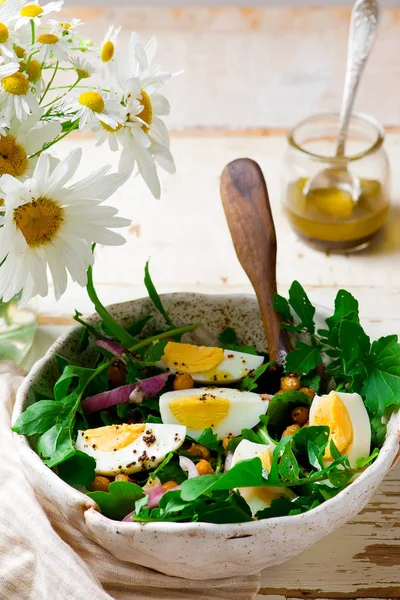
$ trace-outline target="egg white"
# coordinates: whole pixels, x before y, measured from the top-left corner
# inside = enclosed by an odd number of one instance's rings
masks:
[[[255,393],[228,388],[208,387],[168,392],[160,396],[160,412],[163,423],[186,425],[188,435],[196,439],[202,432],[206,428],[211,427],[220,440],[229,434],[236,436],[240,434],[242,429],[247,428],[252,429],[259,421],[260,415],[265,414],[268,407],[268,400],[262,399],[260,395]],[[193,428],[187,422],[179,421],[173,413],[171,409],[171,402],[181,399],[192,398],[200,398],[206,395],[217,399],[222,398],[229,401],[228,415],[218,424],[212,424],[212,414],[210,417],[210,422],[199,428]]]
[[[216,367],[206,372],[198,373],[186,370],[192,377],[196,383],[208,383],[216,385],[232,383],[240,381],[250,373],[262,365],[264,361],[264,357],[241,352],[223,349],[224,358]],[[162,368],[167,369],[172,373],[180,373],[171,366],[167,366],[162,360],[157,364]]]
[[[75,445],[77,449],[93,457],[96,462],[95,473],[112,476],[121,473],[129,474],[153,468],[162,462],[168,453],[177,450],[185,440],[186,434],[186,427],[179,425],[169,425],[150,423],[145,425],[143,433],[132,443],[122,448],[109,451],[103,451],[93,447],[85,438],[85,431],[79,431]]]
[[[240,493],[250,507],[253,515],[262,510],[269,507],[274,499],[285,497],[289,499],[297,497],[291,490],[284,487],[269,487],[242,487],[238,489]],[[252,442],[248,440],[242,440],[237,447],[233,455],[231,464],[231,468],[239,462],[261,456],[265,451],[269,452],[272,460],[272,455],[276,445],[271,442],[270,444],[260,444]]]
[[[353,428],[353,442],[347,452],[351,467],[353,466],[358,458],[362,457],[366,457],[370,455],[371,437],[371,427],[369,417],[362,398],[358,393],[354,393],[334,392],[343,402],[348,412]],[[324,395],[322,396],[315,396],[310,408],[309,421],[310,426],[315,424],[315,415],[319,405],[328,396]]]

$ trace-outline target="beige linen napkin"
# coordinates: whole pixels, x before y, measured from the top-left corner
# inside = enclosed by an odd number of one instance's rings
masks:
[[[16,391],[23,378],[22,372],[12,364],[3,362],[0,366],[0,599],[5,600],[142,600],[160,599],[167,600],[190,600],[194,598],[212,600],[250,600],[256,595],[260,584],[260,576],[243,576],[221,580],[196,581],[167,576],[146,568],[117,560],[114,556],[87,538],[70,524],[59,513],[36,489],[36,495],[22,472],[20,461],[15,450],[13,437],[10,427],[11,414]]]

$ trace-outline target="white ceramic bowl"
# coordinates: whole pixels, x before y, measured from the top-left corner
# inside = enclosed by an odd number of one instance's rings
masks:
[[[19,452],[27,477],[57,508],[60,512],[90,538],[108,550],[119,559],[143,565],[170,575],[196,579],[220,578],[255,573],[266,567],[282,563],[298,554],[355,516],[366,504],[396,459],[399,446],[398,415],[394,415],[389,424],[387,438],[377,460],[348,487],[332,499],[304,514],[241,524],[175,523],[162,523],[142,524],[117,522],[104,517],[90,498],[69,486],[43,464],[40,458],[30,447],[26,437],[16,435]],[[212,343],[225,326],[234,326],[240,341],[256,345],[260,349],[266,346],[256,300],[251,296],[213,296],[194,294],[172,294],[163,296],[163,300],[177,326],[200,321],[208,325],[187,338],[197,343]],[[80,328],[76,327],[57,340],[44,357],[36,363],[20,388],[13,416],[14,421],[29,404],[49,393],[59,374],[53,356],[58,353],[83,365],[87,363],[93,347],[79,355],[78,346]],[[111,311],[124,325],[154,311],[148,298],[111,306]],[[157,316],[151,323],[152,328],[162,325],[161,317]],[[324,309],[319,309],[319,318],[324,318]]]

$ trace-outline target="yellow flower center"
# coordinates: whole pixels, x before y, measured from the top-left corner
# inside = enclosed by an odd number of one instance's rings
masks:
[[[51,45],[51,44],[55,44],[60,41],[59,40],[58,36],[54,34],[42,34],[38,36],[37,41],[42,44],[46,44]]]
[[[60,22],[59,24],[61,28],[68,30],[71,28],[71,23],[67,22]]]
[[[63,221],[63,210],[57,203],[50,199],[42,197],[27,204],[22,205],[15,209],[13,217],[17,228],[21,231],[28,245],[32,248],[47,244],[51,241],[60,228]]]
[[[17,72],[12,75],[8,76],[3,79],[1,83],[5,91],[10,94],[15,95],[26,95],[29,90],[29,82],[27,78],[22,72]]]
[[[28,167],[28,160],[26,150],[19,144],[18,144],[13,136],[9,135],[0,138],[0,175],[8,174],[15,177],[23,175],[26,171]]]
[[[20,46],[16,46],[15,48],[15,52],[18,58],[20,59],[24,57],[25,55],[25,49]]]
[[[114,43],[109,40],[107,40],[102,46],[101,50],[100,55],[101,60],[106,63],[112,60],[113,56],[114,56],[115,48]]]
[[[101,95],[97,92],[89,91],[90,92],[85,92],[81,94],[79,98],[79,102],[81,105],[86,107],[93,111],[93,112],[100,113],[104,112],[105,104],[103,99]]]
[[[118,123],[116,128],[113,128],[107,124],[102,122],[100,122],[101,127],[106,131],[110,133],[114,133],[118,131],[122,128],[122,124],[120,124]]]
[[[42,14],[43,13],[43,9],[38,5],[33,4],[31,5],[27,5],[21,9],[21,16],[26,17],[31,17],[33,18],[38,16]]]
[[[88,78],[90,77],[90,73],[87,70],[79,68],[76,68],[75,70],[79,78],[84,79]]]
[[[9,38],[9,31],[6,25],[5,24],[0,22],[0,43],[2,44],[6,42]]]
[[[145,133],[148,133],[152,122],[153,111],[150,99],[147,93],[143,90],[141,90],[141,99],[139,99],[139,103],[143,106],[143,109],[138,116],[148,125],[142,125],[142,128]]]
[[[40,74],[41,68],[41,66],[39,62],[33,59],[28,65],[24,62],[21,62],[20,67],[20,71],[23,72],[25,71],[27,73],[29,82],[36,82]]]

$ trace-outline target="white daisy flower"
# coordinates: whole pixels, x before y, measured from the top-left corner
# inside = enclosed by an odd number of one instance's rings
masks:
[[[169,148],[169,138],[168,131],[161,117],[169,114],[170,108],[168,101],[159,91],[171,74],[151,64],[155,54],[157,45],[156,39],[152,38],[146,46],[142,47],[136,34],[131,34],[129,50],[127,55],[118,57],[116,64],[116,78],[124,93],[126,117],[126,132],[119,134],[119,139],[124,148],[121,158],[121,165],[124,170],[128,164],[132,164],[132,154],[135,158],[140,172],[155,197],[159,197],[161,191],[156,167],[156,163],[170,173],[175,173],[175,164]],[[139,128],[135,125],[140,125],[140,129],[148,137],[148,143],[144,145],[143,138],[138,139],[137,134]],[[113,134],[107,131],[109,137]],[[137,139],[132,140],[135,135]]]
[[[42,63],[47,62],[52,55],[57,61],[68,61],[68,55],[69,49],[65,40],[54,33],[41,33],[37,38],[36,43],[33,48],[35,50],[39,50],[38,57],[39,62]]]
[[[78,40],[76,33],[77,28],[78,28],[84,24],[81,20],[77,18],[73,18],[70,22],[65,21],[49,20],[49,25],[52,27],[51,32],[63,38],[69,42],[77,42]]]
[[[17,57],[14,47],[18,42],[19,38],[18,34],[14,31],[13,27],[14,19],[10,16],[3,15],[0,9],[0,55],[5,59],[3,60],[16,61]]]
[[[115,28],[112,24],[107,31],[103,41],[99,49],[99,59],[102,67],[102,71],[103,75],[111,75],[113,72],[115,60],[115,53],[117,42],[118,37],[122,27]]]
[[[16,21],[15,26],[16,31],[26,25],[29,25],[32,20],[36,26],[40,26],[40,18],[54,11],[59,12],[63,5],[63,0],[55,0],[57,1],[50,2],[44,6],[40,6],[38,2],[28,2],[21,8],[19,16]]]
[[[74,99],[65,108],[65,113],[74,115],[76,119],[79,119],[79,127],[81,130],[92,123],[100,122],[111,128],[117,128],[120,123],[123,123],[123,117],[121,117],[121,106],[114,94],[106,93],[102,91],[99,87],[96,91],[92,89],[82,93]]]
[[[81,149],[76,149],[51,172],[49,154],[43,153],[39,158],[32,178],[22,182],[6,174],[1,180],[1,187],[5,196],[4,215],[0,220],[3,226],[0,230],[0,264],[4,261],[0,269],[0,296],[5,302],[23,289],[21,305],[38,294],[44,297],[48,292],[47,266],[54,284],[55,296],[58,300],[67,288],[67,271],[73,280],[85,287],[87,280],[87,268],[94,263],[90,245],[95,242],[107,245],[119,245],[125,242],[124,238],[110,229],[128,226],[131,221],[116,217],[117,210],[112,207],[100,205],[103,201],[110,197],[126,179],[119,174],[106,175],[109,167],[104,168],[73,185],[66,186],[79,166],[82,154]]]
[[[37,110],[38,103],[30,88],[29,80],[27,74],[17,71],[16,73],[14,68],[20,69],[19,63],[7,63],[0,66],[0,79],[2,76],[0,90],[0,112],[6,120],[11,122],[14,117],[21,121],[25,120],[29,114]],[[6,71],[11,74],[5,75]]]
[[[19,70],[27,75],[29,81],[35,88],[36,95],[41,95],[44,88],[44,82],[42,70],[42,66],[40,62],[34,58],[31,58],[31,60],[26,60],[26,50],[21,46],[15,46],[15,51],[16,55],[21,61]]]
[[[96,71],[96,67],[86,59],[82,57],[78,56],[73,56],[69,58],[69,61],[75,70],[77,74],[80,79],[86,79],[91,77]]]
[[[60,123],[55,121],[41,122],[40,118],[43,112],[42,110],[33,114],[21,123],[15,119],[3,133],[0,132],[0,177],[7,174],[19,179],[23,180],[32,175],[37,161],[37,157],[30,158],[28,157],[42,150],[43,146],[57,138],[62,131],[62,127]]]

